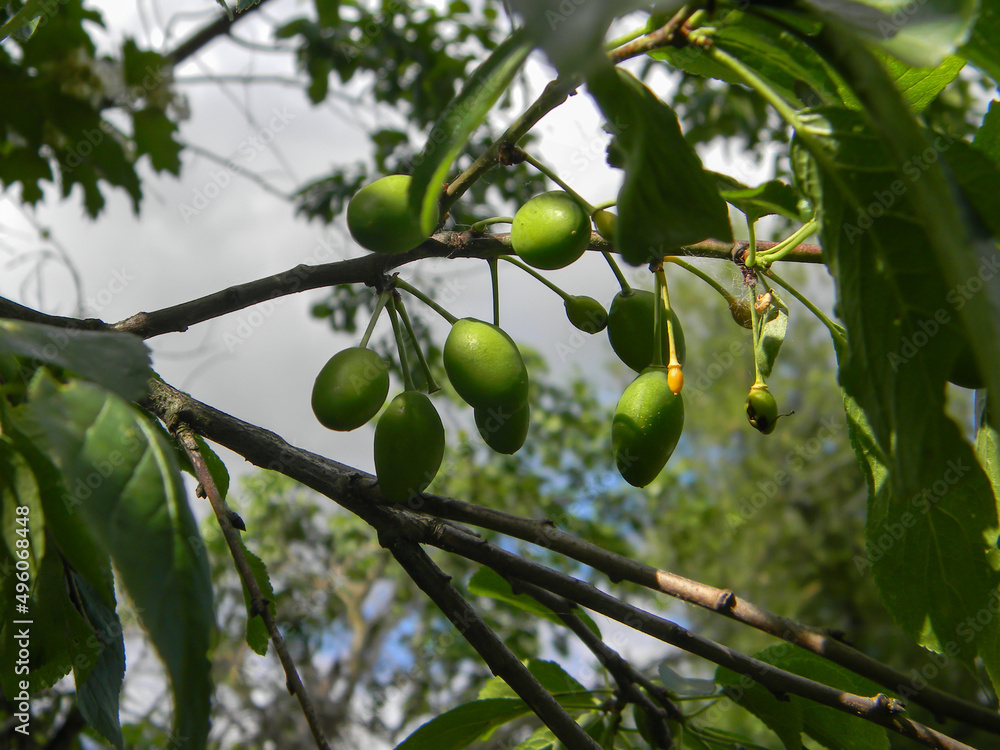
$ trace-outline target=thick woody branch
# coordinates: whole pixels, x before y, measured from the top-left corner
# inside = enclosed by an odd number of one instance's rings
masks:
[[[230,511],[219,491],[196,442],[195,435],[189,427],[180,423],[174,430],[177,441],[181,444],[191,462],[201,487],[207,496],[234,561],[238,573],[250,596],[252,611],[262,618],[286,676],[286,688],[298,701],[312,733],[317,747],[321,750],[330,750],[330,746],[321,728],[314,704],[298,673],[296,666],[265,598],[257,582],[245,553],[239,532],[233,525]]]

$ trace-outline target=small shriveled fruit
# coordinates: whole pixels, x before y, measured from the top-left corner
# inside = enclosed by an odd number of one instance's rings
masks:
[[[589,216],[582,206],[568,193],[561,191],[550,191],[534,197],[524,204],[515,214],[510,233],[511,246],[517,255],[526,263],[536,268],[548,270],[563,268],[577,260],[587,248],[591,235],[591,225]]]
[[[619,292],[613,300],[609,311],[607,328],[609,340],[613,349],[621,361],[639,373],[651,364],[653,357],[654,331],[654,306],[657,298],[652,292],[634,289],[629,292]],[[675,347],[678,360],[682,365],[685,361],[686,351],[683,331],[675,311],[671,309],[672,326],[676,340]],[[664,363],[668,360],[668,335],[664,325],[662,340]]]
[[[445,436],[443,424],[429,397],[420,391],[406,391],[394,397],[376,424],[374,442],[374,458],[377,478],[383,495],[392,502],[403,502],[425,490],[437,473],[443,459]]]
[[[653,481],[663,468],[675,449],[683,429],[684,409],[682,396],[673,392],[670,387],[666,367],[648,367],[625,390],[616,407],[612,424],[612,444],[618,470],[627,482],[636,487],[644,487]]]
[[[614,243],[617,230],[618,215],[605,209],[600,209],[594,213],[592,218],[595,227],[599,235],[608,242]]]
[[[375,415],[385,402],[389,387],[389,375],[386,363],[378,354],[366,348],[352,347],[337,353],[325,364],[315,379],[311,399],[313,412],[322,425],[332,430],[349,431],[364,425]]]
[[[588,333],[593,334],[605,329],[608,323],[608,313],[600,302],[590,296],[570,296],[563,301],[569,321],[578,329]]]
[[[408,195],[411,177],[407,175],[391,175],[379,179],[363,187],[351,198],[347,210],[347,223],[352,237],[365,248],[377,253],[393,254],[405,252],[417,246],[428,237],[421,231],[420,222],[410,209]]]
[[[729,310],[733,319],[736,323],[744,328],[752,330],[752,315],[749,300],[732,298],[729,302]]]
[[[776,422],[779,416],[776,402],[766,385],[755,384],[749,392],[746,404],[746,411],[748,420],[753,427],[763,434],[771,434],[774,430]]]
[[[530,403],[526,403],[520,409],[512,413],[492,408],[474,410],[475,421],[480,434],[486,444],[496,452],[509,455],[516,453],[523,445],[526,439],[530,422]]]
[[[512,413],[524,406],[528,398],[528,374],[519,350],[507,333],[495,325],[471,318],[462,318],[452,326],[443,348],[443,363],[450,381],[462,399],[475,409],[497,409]]]

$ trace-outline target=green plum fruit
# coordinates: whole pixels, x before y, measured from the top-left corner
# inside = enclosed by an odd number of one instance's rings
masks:
[[[314,382],[311,401],[313,411],[320,423],[331,430],[346,431],[353,430],[365,424],[375,416],[384,403],[389,389],[389,375],[386,363],[376,352],[365,348],[353,347],[337,353],[321,369]]]
[[[517,452],[523,445],[526,439],[530,422],[530,403],[526,403],[520,409],[512,413],[492,408],[474,410],[475,421],[480,434],[486,444],[496,452],[502,454],[511,455]]]
[[[527,264],[540,269],[550,270],[562,268],[579,259],[589,244],[591,236],[591,222],[586,210],[568,193],[561,191],[550,191],[534,197],[524,204],[514,216],[510,235],[511,245],[516,254]]]
[[[594,225],[598,233],[602,238],[611,243],[615,243],[615,235],[617,231],[618,215],[605,209],[600,209],[594,213],[592,217]]]
[[[347,221],[351,236],[362,246],[375,253],[393,254],[405,252],[421,244],[428,236],[421,231],[419,219],[410,209],[408,195],[411,177],[407,175],[392,175],[378,179],[360,189],[350,200],[347,210]]]
[[[613,349],[621,361],[639,373],[651,364],[653,357],[654,331],[654,307],[657,298],[652,292],[634,289],[629,292],[619,292],[613,300],[609,311],[607,328],[609,340]],[[675,311],[671,308],[672,325],[676,340],[675,347],[678,360],[682,365],[685,361],[686,349],[683,331]],[[667,363],[669,350],[666,326],[664,326],[662,342],[664,363]]]
[[[436,476],[444,456],[445,434],[441,419],[428,396],[420,391],[404,391],[391,401],[376,424],[374,440],[374,457],[376,473],[381,491],[388,500],[401,503],[422,492]]]
[[[605,329],[608,323],[608,313],[600,302],[590,296],[570,296],[563,301],[569,321],[578,329],[588,333],[593,334]]]
[[[507,333],[495,325],[471,318],[459,319],[452,327],[443,347],[443,363],[450,381],[462,399],[475,409],[495,409],[510,413],[518,411],[528,400],[528,373],[517,346]]]
[[[625,390],[616,407],[612,423],[612,444],[618,471],[627,482],[636,487],[645,487],[656,478],[674,452],[683,429],[684,409],[682,396],[673,392],[669,386],[667,368],[649,367],[641,372]]]
[[[746,411],[748,420],[753,427],[763,434],[772,434],[779,416],[776,402],[766,385],[755,385],[750,390],[746,403]]]

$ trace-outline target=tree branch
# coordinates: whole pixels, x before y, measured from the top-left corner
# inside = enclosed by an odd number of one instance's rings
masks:
[[[406,525],[407,537],[443,548],[445,538],[456,553],[491,566],[502,565],[502,574],[515,576],[533,583],[721,665],[758,679],[758,664],[769,677],[761,683],[778,692],[790,692],[869,719],[932,747],[955,749],[968,747],[917,723],[896,717],[881,700],[848,695],[846,704],[840,692],[785,672],[774,677],[772,668],[691,633],[670,622],[623,603],[587,584],[498,549],[447,524],[430,522],[397,506],[386,506],[373,476],[291,445],[272,432],[244,422],[208,406],[158,380],[150,380],[150,393],[144,405],[172,428],[181,422],[188,423],[195,432],[236,452],[255,465],[280,472],[326,496],[378,529],[391,528],[390,523]],[[659,590],[659,578],[687,588],[693,604],[708,591],[720,591],[611,554],[581,539],[570,545],[559,545],[575,552],[566,555],[591,565],[590,559],[610,563],[612,580],[632,579],[639,571],[642,584]],[[550,524],[540,524],[503,513],[512,526],[547,531],[529,540],[562,552],[559,546],[545,543],[546,537],[563,535]],[[469,505],[431,495],[421,495],[418,510],[425,511],[448,506],[454,515],[472,516]],[[976,706],[968,723],[991,730],[997,717]],[[838,643],[781,617],[780,620],[813,635],[826,646]],[[921,702],[937,714],[951,715],[927,699],[926,687]],[[730,591],[710,609],[725,612],[723,605],[735,599]],[[964,704],[962,700],[949,696],[949,705]],[[829,659],[824,648],[815,652]],[[579,557],[581,550],[590,550],[590,554]],[[948,695],[934,690],[934,695]],[[883,666],[894,675],[900,674]]]
[[[172,65],[176,66],[198,52],[217,37],[228,33],[232,26],[264,5],[269,0],[258,0],[257,4],[250,7],[231,19],[224,13],[215,20],[194,33],[172,50],[164,55]]]
[[[420,511],[438,517],[495,531],[557,552],[602,572],[613,582],[626,580],[720,614],[791,643],[825,658],[904,696],[939,716],[947,716],[1000,735],[1000,713],[927,685],[919,689],[910,677],[857,650],[828,634],[768,611],[726,589],[721,589],[661,570],[604,549],[559,529],[549,520],[533,520],[449,498],[423,494]]]

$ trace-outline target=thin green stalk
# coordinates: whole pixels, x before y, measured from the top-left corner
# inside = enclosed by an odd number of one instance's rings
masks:
[[[665,276],[660,268],[655,272],[655,289],[656,301],[654,307],[654,345],[652,361],[650,366],[660,368],[664,367],[662,345],[662,329],[664,322],[664,300]],[[666,317],[669,322],[669,314]]]
[[[410,284],[397,277],[394,282],[396,287],[406,291],[435,311],[453,325],[457,322],[458,318],[452,314],[428,296]]]
[[[609,41],[605,43],[605,50],[609,52],[642,36],[647,33],[647,28],[643,26]]]
[[[487,226],[500,223],[513,223],[513,217],[499,216],[501,217],[493,217],[481,220],[471,225],[470,231],[474,233],[482,233]]]
[[[765,382],[760,373],[758,359],[756,355],[757,346],[761,336],[763,322],[760,314],[757,309],[757,290],[756,283],[751,291],[751,302],[750,306],[752,326],[753,349],[754,355],[755,380],[751,390],[756,387],[766,386]]]
[[[523,270],[535,278],[561,297],[564,301],[568,299],[573,295],[570,295],[531,267],[519,260],[508,255],[502,255],[497,257]]]
[[[748,246],[744,262],[747,267],[752,268],[756,265],[756,239],[755,226],[756,220],[751,220],[747,215],[748,241]]]
[[[629,294],[632,290],[632,289],[617,263],[609,251],[601,251],[611,268],[622,290],[625,294]]]
[[[817,231],[818,227],[818,222],[814,219],[810,219],[791,235],[779,243],[768,250],[764,251],[757,255],[757,265],[764,265],[771,264],[785,257],[797,247],[804,240]]]
[[[844,328],[832,320],[827,316],[813,303],[793,286],[775,273],[769,270],[766,275],[776,282],[795,297],[826,326],[835,340],[841,344],[846,344],[846,333]]]
[[[656,311],[662,307],[665,315],[664,321],[668,337],[669,355],[667,365],[668,369],[679,373],[680,365],[676,352],[676,339],[673,327],[673,319],[666,276],[662,266],[656,269],[657,289],[658,295],[662,297],[662,304],[657,304]],[[675,393],[679,392],[683,383],[682,379],[675,389],[672,382],[671,387]],[[654,345],[662,347],[662,342],[658,338]],[[654,335],[662,337],[662,333],[658,331]]]
[[[596,209],[563,180],[551,169],[537,160],[529,154],[522,151],[525,161],[530,164],[543,174],[562,188],[587,211],[588,215],[592,215]]]
[[[365,332],[359,344],[359,348],[367,348],[369,340],[373,332],[374,328],[383,308],[386,304],[390,296],[390,292],[384,291],[379,296]]]
[[[416,390],[412,378],[405,350],[405,344],[396,311],[395,300],[394,298],[387,307],[392,325],[393,332],[397,348],[404,384],[404,389],[408,391]]]
[[[500,327],[500,307],[499,290],[498,265],[496,257],[492,257],[487,260],[490,271],[493,302],[493,322],[495,326]]]
[[[729,302],[731,303],[736,301],[732,293],[728,290],[717,280],[696,266],[689,263],[675,256],[667,256],[662,260],[673,263],[698,277],[713,288]]]
[[[606,209],[617,205],[617,198],[604,201],[594,205],[594,210],[596,211]]]
[[[404,327],[417,355],[419,363],[427,384],[428,393],[435,393],[441,389],[434,379],[428,363],[420,346],[410,319],[402,300],[401,296],[398,295],[393,298],[396,305]]]

